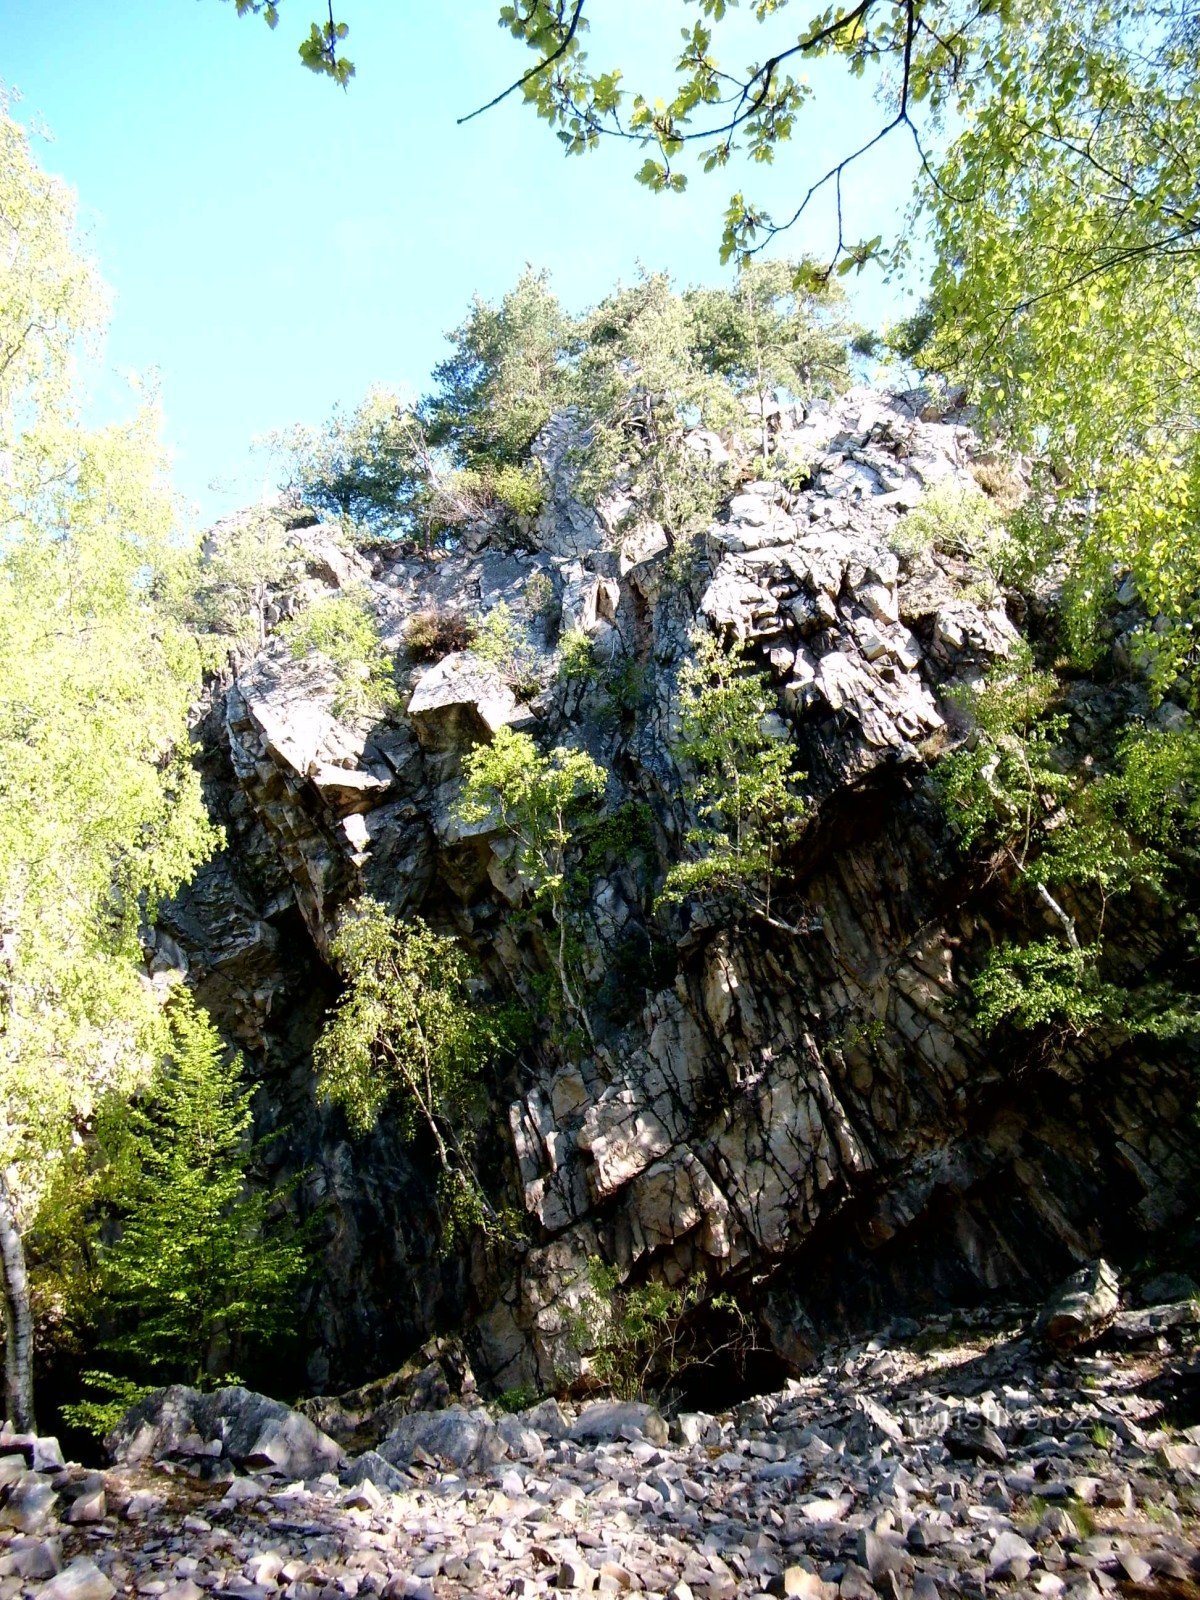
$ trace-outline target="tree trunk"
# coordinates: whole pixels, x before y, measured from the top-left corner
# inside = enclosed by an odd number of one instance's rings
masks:
[[[24,1247],[7,1181],[0,1177],[0,1271],[3,1281],[5,1320],[5,1384],[8,1415],[17,1431],[35,1431],[33,1398],[33,1325]]]

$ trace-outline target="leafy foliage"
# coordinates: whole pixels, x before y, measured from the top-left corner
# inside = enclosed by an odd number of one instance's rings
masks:
[[[1066,7],[1045,1],[1025,5],[976,72],[973,111],[924,199],[935,227],[938,255],[932,298],[939,331],[923,360],[970,381],[989,418],[1011,443],[1043,461],[1044,493],[1027,523],[1031,535],[1050,517],[1068,574],[1068,622],[1074,655],[1086,663],[1100,650],[1116,573],[1129,572],[1149,617],[1159,619],[1143,638],[1161,694],[1182,671],[1191,694],[1200,574],[1200,545],[1179,530],[1195,528],[1200,504],[1200,460],[1194,423],[1198,402],[1195,311],[1200,265],[1193,244],[1196,195],[1191,149],[1200,123],[1200,82],[1195,71],[1194,19],[1188,7],[1153,0],[1118,6],[1099,0]]]
[[[952,826],[968,849],[988,836],[1005,841],[1018,868],[1023,868],[1038,841],[1044,821],[1071,790],[1071,779],[1055,765],[1052,753],[1066,730],[1066,717],[1050,710],[1058,687],[1052,674],[1035,669],[1027,649],[1015,655],[1011,663],[994,666],[981,685],[959,697],[962,708],[974,724],[976,736],[967,747],[944,758],[937,767],[936,780]]]
[[[463,761],[464,783],[456,814],[470,827],[491,820],[515,841],[511,864],[527,887],[534,912],[548,914],[556,934],[547,952],[556,972],[565,1013],[591,1037],[591,1027],[570,970],[567,896],[567,856],[576,828],[606,789],[607,775],[585,751],[559,747],[542,756],[529,735],[501,727],[490,744],[478,745]]]
[[[676,1287],[655,1280],[639,1286],[624,1285],[619,1270],[593,1255],[589,1260],[587,1281],[573,1311],[568,1316],[566,1335],[583,1361],[588,1377],[623,1400],[645,1400],[692,1368],[708,1364],[727,1350],[748,1348],[753,1342],[752,1326],[731,1295],[712,1295],[702,1273],[698,1272]],[[698,1314],[702,1309],[725,1317],[731,1329],[729,1339],[717,1349],[705,1336]]]
[[[1024,1030],[1055,1024],[1079,1036],[1095,1025],[1112,1018],[1122,998],[1118,992],[1100,982],[1097,975],[1099,946],[1073,947],[1056,940],[1036,940],[1021,946],[1006,941],[990,953],[972,983],[978,1003],[977,1017],[984,1032],[991,1032],[1004,1021]]]
[[[1109,905],[1137,891],[1169,906],[1180,892],[1200,796],[1200,738],[1193,732],[1134,727],[1121,736],[1107,769],[1073,767],[1061,753],[1069,718],[1056,704],[1058,684],[1024,655],[992,671],[982,685],[963,698],[975,728],[966,746],[942,760],[935,775],[948,818],[967,849],[985,842],[1018,885],[1029,889],[1056,925],[1056,937],[1019,944],[1007,940],[990,953],[974,981],[980,1021],[987,1030],[1005,1022],[1024,1029],[1054,1025],[1077,1035],[1104,1022],[1125,1032],[1170,1037],[1199,1025],[1195,999],[1184,989],[1160,981],[1135,988],[1103,977]],[[1089,922],[1086,943],[1076,930],[1080,916]]]
[[[567,401],[569,378],[565,354],[571,337],[571,324],[549,287],[547,275],[527,269],[497,306],[476,298],[464,323],[450,336],[454,353],[433,371],[438,390],[422,405],[431,443],[450,448],[460,465],[519,468],[526,459],[533,441],[555,410]]]
[[[344,89],[355,74],[354,64],[341,51],[349,30],[347,23],[335,18],[331,7],[327,16],[311,23],[307,34],[302,37],[297,51],[304,66],[315,73],[327,76]],[[238,17],[250,14],[261,16],[272,31],[278,24],[281,6],[286,0],[234,0]]]
[[[402,921],[389,915],[379,902],[363,896],[343,916],[331,949],[347,986],[317,1042],[313,1055],[323,1097],[342,1108],[353,1131],[367,1133],[387,1106],[408,1138],[423,1128],[432,1140],[440,1168],[440,1192],[447,1238],[478,1224],[490,1228],[498,1221],[473,1167],[474,1125],[480,1116],[483,1072],[501,1045],[499,1030],[475,1001],[473,972],[461,947],[417,918]]]
[[[723,480],[722,469],[687,443],[687,429],[700,424],[717,429],[739,425],[742,414],[728,385],[705,366],[698,348],[695,323],[682,297],[674,293],[665,274],[646,275],[604,300],[582,323],[575,392],[580,417],[579,488],[585,497],[595,498],[620,480],[644,515],[660,521],[672,541],[678,540],[712,519]]]
[[[694,656],[680,672],[680,734],[674,752],[695,773],[690,788],[701,823],[687,836],[694,857],[675,864],[668,872],[660,899],[663,904],[678,904],[689,898],[735,897],[770,925],[786,928],[772,913],[772,893],[781,852],[803,815],[803,802],[790,785],[800,779],[790,741],[763,724],[776,713],[775,700],[763,673],[748,669],[742,645],[726,652],[707,630],[692,635]]]
[[[899,520],[891,535],[891,545],[901,556],[912,557],[934,550],[963,557],[997,570],[1003,562],[1004,530],[992,502],[980,489],[945,480],[928,489],[917,505]]]
[[[391,661],[383,647],[375,615],[364,593],[352,589],[316,600],[280,629],[289,641],[294,658],[300,659],[315,651],[327,657],[337,670],[341,684],[334,708],[341,716],[385,711],[397,705]]]
[[[550,624],[558,614],[557,596],[553,580],[545,571],[539,570],[531,574],[525,584],[522,599],[522,606],[528,621],[541,620]]]
[[[538,686],[536,661],[528,631],[505,601],[498,601],[482,619],[471,626],[470,647],[473,654],[497,668],[519,693],[535,693]]]
[[[0,427],[16,431],[33,421],[65,420],[72,408],[72,360],[81,341],[94,341],[104,324],[105,296],[94,264],[81,253],[76,242],[74,196],[64,183],[39,168],[27,131],[8,115],[8,99],[0,92],[0,234],[6,271],[0,284]]]
[[[0,231],[4,232],[6,268],[0,292],[0,659],[0,912],[5,956],[0,981],[0,1232],[12,1339],[8,1345],[10,1404],[31,1424],[29,1307],[20,1238],[71,1126],[107,1089],[136,1080],[161,1044],[160,1006],[142,978],[141,928],[160,900],[180,886],[217,843],[190,759],[188,715],[199,685],[200,652],[158,599],[181,557],[154,410],[147,405],[127,423],[89,432],[75,420],[72,360],[79,340],[99,319],[94,274],[74,249],[72,201],[62,186],[38,173],[24,132],[0,111]]]
[[[291,1298],[306,1269],[306,1248],[293,1226],[274,1217],[276,1198],[263,1189],[248,1187],[248,1173],[257,1151],[251,1143],[251,1090],[241,1084],[241,1058],[227,1059],[220,1038],[203,1012],[178,993],[168,1009],[169,1053],[153,1080],[129,1106],[121,1155],[117,1239],[99,1247],[100,1296],[105,1317],[118,1329],[102,1342],[128,1369],[114,1380],[119,1399],[132,1384],[186,1382],[202,1388],[230,1381],[232,1367],[254,1343],[279,1336],[295,1322]],[[94,1425],[98,1414],[84,1410],[79,1419]]]
[[[594,639],[582,629],[575,628],[566,631],[559,640],[558,648],[559,662],[558,670],[561,678],[568,681],[593,681],[599,676],[600,668],[596,655]]]
[[[356,527],[400,537],[415,537],[421,529],[437,480],[434,458],[418,415],[396,392],[378,385],[348,414],[338,411],[320,428],[297,425],[274,436],[271,442],[287,463],[286,489],[298,501]]]
[[[515,84],[571,155],[593,150],[607,137],[630,143],[646,152],[635,177],[654,193],[684,190],[688,180],[680,159],[690,151],[706,173],[723,170],[740,149],[755,163],[770,163],[802,126],[802,112],[815,93],[806,68],[824,58],[840,59],[855,77],[878,65],[891,70],[881,125],[824,173],[811,173],[792,214],[779,222],[739,191],[728,200],[721,246],[722,260],[746,255],[799,221],[815,199],[827,197],[837,208],[838,243],[828,270],[850,271],[879,254],[881,238],[853,240],[844,234],[841,201],[843,174],[894,131],[922,143],[915,114],[923,107],[934,130],[949,109],[965,110],[979,81],[974,54],[994,41],[993,11],[942,0],[930,10],[899,0],[872,0],[852,8],[826,10],[799,21],[791,0],[769,0],[746,8],[769,35],[744,68],[717,55],[718,39],[736,8],[732,0],[700,0],[700,16],[684,33],[672,92],[662,98],[626,88],[620,67],[593,70],[588,57],[586,0],[523,0],[500,6],[500,21],[540,61]],[[1018,25],[1018,8],[1005,7],[1000,23]]]
[[[208,661],[219,665],[230,643],[265,644],[267,633],[267,609],[274,589],[284,587],[295,557],[281,519],[266,509],[245,512],[212,530],[193,562],[179,564],[171,576],[164,599],[186,628],[199,639]]]

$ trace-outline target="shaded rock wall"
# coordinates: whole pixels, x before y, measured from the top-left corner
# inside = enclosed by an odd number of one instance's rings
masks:
[[[552,1376],[565,1360],[564,1315],[596,1250],[631,1274],[677,1281],[696,1268],[737,1286],[785,1360],[802,1365],[828,1329],[889,1313],[1038,1290],[1099,1246],[1132,1253],[1181,1211],[1196,1165],[1181,1119],[1189,1062],[1143,1058],[1104,1040],[1069,1055],[979,1038],[970,1026],[968,977],[990,940],[1032,914],[998,879],[983,880],[957,854],[927,780],[931,760],[959,735],[952,691],[1012,648],[1018,632],[985,574],[940,555],[897,560],[888,539],[899,517],[940,479],[968,480],[974,440],[960,420],[924,421],[905,399],[860,392],[780,418],[776,458],[810,462],[807,488],[743,482],[687,566],[652,524],[623,529],[612,506],[593,513],[572,500],[559,427],[545,441],[552,492],[536,529],[474,529],[445,561],[376,558],[373,571],[329,560],[330,529],[297,530],[314,581],[364,583],[396,662],[408,716],[373,723],[336,717],[334,672],[320,656],[297,662],[277,640],[215,685],[202,733],[206,779],[230,845],[162,921],[160,959],[185,965],[200,996],[258,1064],[262,1123],[285,1130],[274,1147],[281,1172],[304,1170],[299,1203],[323,1206],[323,1273],[310,1289],[304,1352],[310,1384],[351,1383],[389,1369],[431,1333],[466,1324],[483,1381],[502,1387]],[[511,921],[522,892],[506,866],[507,842],[482,828],[468,838],[452,815],[462,751],[503,723],[586,746],[611,774],[607,806],[644,802],[652,839],[612,855],[594,880],[584,925],[595,1053],[567,1062],[544,1037],[494,1095],[486,1168],[528,1214],[529,1242],[507,1254],[438,1258],[427,1152],[405,1148],[387,1122],[359,1141],[313,1095],[310,1047],[337,983],[326,958],[338,907],[361,891],[457,932],[497,991],[531,997],[543,962],[536,938]],[[812,808],[793,844],[777,926],[695,910],[653,917],[653,889],[690,825],[686,782],[671,757],[679,667],[696,623],[748,643],[779,689],[778,735],[795,741]],[[519,617],[534,574],[552,586],[554,615],[531,618],[525,699],[468,651],[424,668],[406,660],[405,619],[431,605],[477,616],[504,599]],[[591,681],[556,678],[553,644],[558,625],[587,630],[602,668]],[[1138,708],[1137,690],[1076,686],[1080,712],[1116,725]],[[1154,930],[1130,928],[1131,951],[1153,951]]]

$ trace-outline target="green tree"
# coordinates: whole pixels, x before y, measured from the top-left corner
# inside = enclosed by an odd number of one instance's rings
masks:
[[[0,460],[0,779],[0,1265],[3,1269],[9,1414],[24,1427],[33,1423],[32,1325],[22,1239],[62,1145],[101,1093],[137,1077],[162,1041],[159,1005],[144,980],[140,932],[160,899],[184,882],[218,840],[203,807],[188,740],[188,714],[199,687],[199,650],[154,598],[180,557],[155,415],[147,407],[128,424],[91,432],[80,428],[73,413],[72,356],[98,314],[94,276],[74,251],[71,196],[37,170],[24,130],[0,114],[0,217],[6,236],[6,271],[0,291]]]
[[[688,443],[687,430],[700,424],[717,429],[739,425],[743,415],[727,383],[706,367],[697,343],[695,322],[683,298],[674,292],[666,274],[645,275],[605,299],[581,323],[575,394],[580,416],[580,489],[590,499],[618,485],[627,490],[642,513],[661,522],[671,544],[687,537],[713,516],[722,479],[720,468]]]
[[[1136,891],[1186,926],[1187,876],[1200,804],[1200,739],[1190,730],[1172,732],[1133,725],[1122,734],[1114,748],[1082,764],[1068,760],[1064,751],[1069,722],[1055,677],[1034,668],[1026,652],[992,669],[980,685],[960,695],[961,710],[972,722],[972,738],[938,764],[934,778],[950,824],[966,850],[986,848],[990,872],[1031,895],[1055,926],[1051,937],[1004,941],[988,954],[973,981],[983,1028],[989,1030],[1006,1021],[1022,1029],[1052,1025],[1077,1036],[1102,1023],[1128,1034],[1173,1035],[1197,1027],[1196,999],[1188,975],[1190,954],[1173,970],[1131,986],[1109,974],[1109,936],[1115,908]]]
[[[691,290],[684,298],[697,324],[696,338],[704,368],[725,378],[739,397],[753,399],[761,422],[761,455],[765,464],[771,448],[766,409],[779,390],[796,399],[835,395],[850,386],[849,345],[852,330],[843,319],[844,296],[836,285],[815,280],[811,263],[755,260],[740,265],[735,283],[730,288]]]
[[[461,440],[450,414],[455,403],[448,392],[415,408],[384,387],[374,387],[349,415],[338,411],[319,429],[298,424],[273,436],[271,444],[284,460],[284,488],[294,499],[339,519],[349,528],[418,545],[431,555],[435,538],[471,522],[485,520],[504,507],[517,514],[535,514],[541,499],[541,473],[534,467],[520,467],[492,456],[471,457],[468,440],[485,423],[468,424],[465,400]],[[502,415],[500,399],[492,395],[481,401],[481,416]],[[487,388],[486,373],[476,379],[481,390]]]
[[[475,974],[461,947],[452,939],[434,932],[420,918],[394,919],[379,902],[363,896],[341,918],[331,951],[347,986],[317,1041],[313,1056],[323,1097],[341,1107],[355,1132],[369,1132],[385,1107],[393,1109],[407,1137],[423,1126],[432,1141],[439,1163],[441,1196],[451,1238],[462,1227],[477,1224],[492,1228],[498,1220],[474,1168],[475,1125],[481,1112],[483,1071],[500,1047],[500,1030],[475,1000]]]
[[[476,297],[463,324],[450,335],[454,353],[433,370],[437,391],[422,403],[421,411],[432,443],[448,448],[460,465],[501,467],[523,465],[538,434],[569,393],[568,353],[573,325],[549,287],[548,276],[528,268],[497,306]]]
[[[533,911],[548,914],[555,934],[546,951],[554,968],[567,1018],[572,1018],[595,1043],[588,1012],[580,998],[572,972],[567,857],[582,820],[592,810],[605,789],[608,776],[586,752],[559,746],[543,756],[529,735],[501,727],[491,743],[478,745],[463,759],[464,784],[456,813],[470,827],[491,820],[514,839],[515,849],[511,862],[528,888]]]
[[[414,410],[395,391],[376,385],[349,414],[338,409],[322,427],[296,425],[271,437],[271,444],[285,462],[284,487],[295,499],[347,524],[375,533],[412,537],[423,532],[440,475],[422,423]]]
[[[1196,19],[1191,0],[1008,0],[984,7],[958,0],[873,0],[820,13],[796,27],[799,0],[754,6],[764,43],[744,71],[717,55],[736,9],[725,0],[705,0],[678,59],[675,92],[659,99],[628,89],[618,68],[594,69],[588,59],[586,0],[524,0],[503,6],[500,19],[537,59],[516,85],[572,153],[593,149],[606,137],[632,142],[648,152],[637,176],[653,190],[682,188],[681,158],[691,149],[708,171],[723,168],[738,148],[769,161],[801,134],[816,93],[800,68],[825,56],[842,60],[852,74],[881,71],[885,106],[878,126],[827,170],[799,178],[795,208],[778,220],[738,192],[726,209],[722,253],[745,261],[825,199],[833,201],[837,235],[825,267],[800,279],[812,283],[885,254],[897,270],[911,267],[911,245],[930,223],[936,259],[930,303],[934,337],[920,339],[925,368],[966,382],[988,425],[1045,464],[1042,486],[1022,522],[1043,553],[1047,510],[1058,528],[1071,646],[1079,660],[1095,659],[1116,575],[1130,573],[1150,620],[1142,643],[1158,691],[1194,697],[1200,578],[1200,450],[1198,431],[1196,146],[1200,136],[1200,75],[1195,71]],[[918,167],[917,211],[890,253],[879,236],[856,240],[844,231],[843,193],[853,169],[891,135],[912,142]]]
[[[749,669],[742,645],[726,652],[706,629],[692,635],[694,655],[680,671],[680,734],[673,751],[691,772],[688,788],[700,820],[686,837],[693,856],[672,866],[667,875],[659,903],[676,905],[691,897],[732,899],[768,925],[792,934],[798,931],[775,914],[771,903],[781,853],[805,812],[803,802],[790,786],[804,776],[795,770],[795,752],[783,728],[773,728],[767,720],[777,716],[775,698],[763,673]]]
[[[103,1344],[131,1368],[131,1381],[186,1382],[201,1388],[235,1380],[234,1367],[248,1349],[284,1332],[295,1321],[291,1297],[306,1272],[304,1241],[286,1217],[276,1217],[277,1197],[248,1181],[258,1148],[252,1144],[251,1088],[243,1084],[241,1057],[229,1058],[212,1023],[184,992],[176,992],[167,1009],[168,1053],[153,1079],[130,1103],[120,1155],[122,1186],[118,1201],[119,1237],[99,1251],[101,1306],[118,1329]]]
[[[232,643],[247,643],[262,648],[267,638],[267,613],[273,592],[285,584],[296,556],[280,514],[269,508],[257,508],[237,515],[210,531],[191,562],[180,562],[169,576],[169,586],[163,600],[191,633],[208,646],[207,655],[219,661]]]
[[[1027,533],[1042,542],[1047,514],[1058,532],[1058,558],[1066,563],[1068,635],[1077,658],[1088,662],[1104,647],[1103,615],[1112,602],[1115,575],[1131,574],[1151,626],[1142,640],[1160,693],[1182,673],[1181,695],[1195,694],[1196,633],[1200,620],[1200,457],[1195,420],[1200,413],[1198,195],[1193,155],[1200,132],[1200,79],[1195,66],[1195,20],[1190,7],[1171,4],[1112,5],[1091,0],[1075,5],[1028,4],[978,77],[977,104],[925,195],[938,251],[931,298],[938,330],[922,361],[970,383],[993,427],[1042,463],[1041,490],[1025,519]]]

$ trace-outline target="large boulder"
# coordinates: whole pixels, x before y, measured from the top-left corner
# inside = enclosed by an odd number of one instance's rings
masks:
[[[437,751],[462,748],[492,736],[500,728],[525,721],[529,714],[519,706],[513,690],[496,667],[469,652],[453,652],[420,675],[406,710],[422,746]]]
[[[607,1442],[641,1436],[656,1444],[667,1444],[670,1432],[662,1416],[653,1406],[638,1401],[598,1401],[585,1407],[569,1431],[570,1439],[582,1442]]]
[[[367,1482],[388,1493],[398,1493],[409,1487],[409,1479],[375,1450],[368,1450],[356,1458],[341,1474],[341,1482],[348,1487],[358,1487]]]
[[[279,1401],[236,1386],[205,1393],[177,1385],[154,1392],[130,1410],[104,1442],[113,1461],[130,1466],[170,1457],[225,1459],[248,1470],[277,1472],[290,1478],[308,1478],[339,1469],[345,1458],[339,1445],[306,1418]]]
[[[1101,1258],[1080,1268],[1060,1285],[1038,1315],[1034,1327],[1034,1333],[1053,1349],[1065,1353],[1098,1337],[1111,1325],[1117,1314],[1120,1302],[1120,1287],[1116,1271]]]
[[[394,1465],[407,1465],[419,1458],[419,1452],[453,1468],[483,1470],[494,1465],[508,1454],[508,1447],[485,1410],[453,1406],[443,1410],[413,1413],[403,1417],[379,1447],[379,1455]]]

